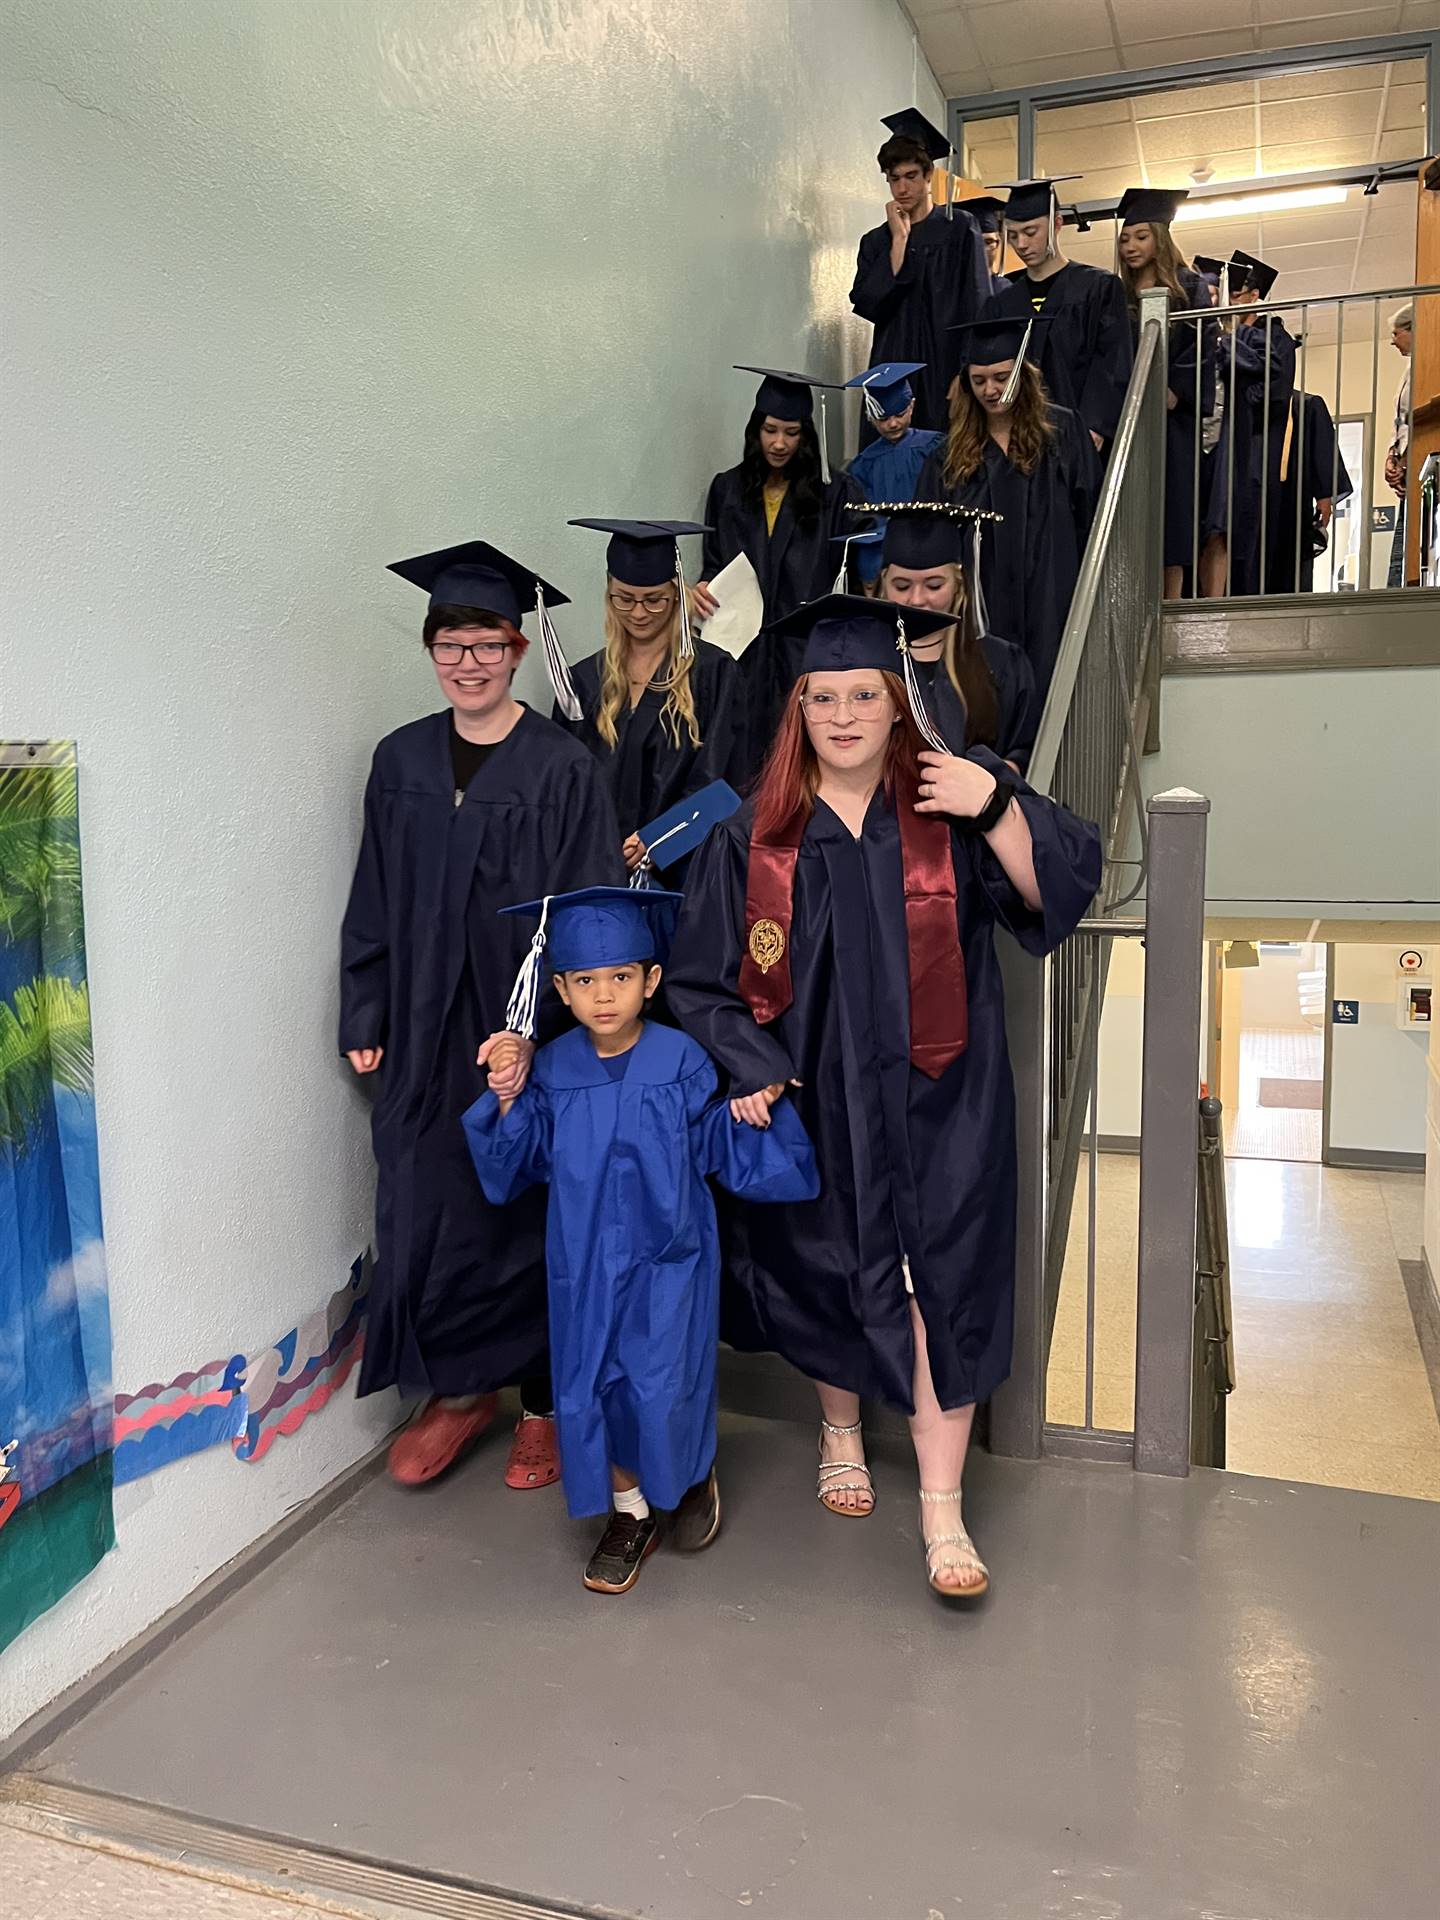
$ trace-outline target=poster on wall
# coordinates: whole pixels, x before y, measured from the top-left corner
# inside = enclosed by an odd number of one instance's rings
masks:
[[[114,1543],[109,1315],[98,1176],[91,1031],[82,910],[77,770],[73,743],[0,743],[0,1248],[0,1649],[93,1569]]]

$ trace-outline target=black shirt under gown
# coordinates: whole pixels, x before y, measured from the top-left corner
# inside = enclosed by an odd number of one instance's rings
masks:
[[[449,709],[401,727],[378,744],[366,790],[362,839],[342,931],[340,1050],[384,1048],[371,1129],[377,1163],[376,1264],[359,1388],[362,1395],[392,1385],[407,1394],[457,1395],[487,1391],[546,1370],[545,1194],[539,1188],[504,1209],[492,1208],[478,1185],[459,1119],[485,1088],[485,1073],[474,1062],[481,1042],[504,1025],[508,997],[535,928],[527,920],[500,915],[499,907],[590,884],[625,884],[618,829],[599,769],[578,742],[528,708],[456,800]],[[542,1001],[548,1025],[558,1029],[564,1012],[548,988]]]
[[[1035,314],[1034,296],[1043,295],[1044,325],[1037,328],[1026,357],[1038,365],[1051,401],[1075,412],[1086,427],[1108,443],[1116,433],[1133,363],[1134,343],[1123,285],[1116,274],[1077,262],[1067,262],[1058,272],[1040,283],[1032,283],[1027,274],[1016,276],[1005,290],[992,296],[986,316]]]
[[[890,361],[922,362],[922,371],[909,379],[915,395],[914,427],[944,431],[948,425],[948,388],[960,368],[964,338],[949,330],[980,317],[992,287],[984,241],[975,218],[957,205],[952,218],[940,207],[912,226],[899,275],[891,271],[891,235],[887,223],[865,233],[860,242],[850,299],[853,312],[874,324],[871,366]]]
[[[823,1187],[816,1201],[762,1207],[723,1206],[722,1336],[742,1350],[774,1350],[809,1377],[911,1410],[913,1345],[901,1259],[904,1253],[924,1321],[935,1389],[946,1409],[989,1397],[1010,1370],[1017,1170],[1014,1101],[994,926],[1004,924],[1030,953],[1045,953],[1066,937],[1093,900],[1102,873],[1097,831],[1017,783],[1033,840],[1043,910],[1029,912],[983,839],[957,826],[952,833],[958,923],[968,983],[969,1038],[966,1050],[933,1080],[909,1064],[909,968],[898,819],[880,788],[857,839],[829,807],[818,801],[798,849],[789,951],[794,991],[792,1007],[762,1028],[739,993],[751,816],[749,806],[716,828],[695,858],[667,975],[672,1013],[727,1071],[735,1095],[799,1079],[790,1091],[815,1147]],[[996,758],[978,748],[971,757],[998,773]]]

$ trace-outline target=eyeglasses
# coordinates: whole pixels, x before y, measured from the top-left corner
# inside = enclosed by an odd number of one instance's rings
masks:
[[[801,706],[812,719],[826,719],[837,716],[843,708],[854,720],[877,720],[883,715],[889,696],[883,689],[863,688],[844,698],[828,691],[807,692],[801,696]]]
[[[670,591],[638,596],[628,593],[610,591],[607,596],[610,604],[618,613],[632,613],[638,608],[652,614],[659,614],[670,610],[675,603]]]
[[[449,640],[436,640],[427,644],[436,664],[451,666],[458,665],[468,654],[476,664],[493,665],[501,663],[505,658],[511,643],[504,640],[484,641],[476,643],[461,643]]]

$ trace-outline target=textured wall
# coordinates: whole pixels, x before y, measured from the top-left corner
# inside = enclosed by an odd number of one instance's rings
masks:
[[[713,469],[732,463],[751,392],[733,359],[850,370],[867,343],[844,303],[858,232],[879,217],[878,116],[916,98],[934,117],[940,103],[895,0],[342,0],[10,0],[3,30],[5,505],[9,567],[0,637],[0,731],[78,737],[117,1383],[129,1389],[282,1332],[338,1285],[369,1228],[370,1176],[365,1106],[333,1055],[335,946],[365,766],[375,737],[433,704],[416,646],[420,599],[380,571],[386,559],[478,533],[514,549],[579,600],[562,631],[575,655],[596,645],[601,542],[561,524],[569,514],[694,512]],[[0,1732],[126,1640],[379,1437],[394,1409],[345,1400],[253,1469],[210,1453],[121,1492],[118,1553],[7,1655]]]

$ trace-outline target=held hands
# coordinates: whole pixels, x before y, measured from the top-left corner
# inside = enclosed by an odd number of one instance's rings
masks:
[[[354,1070],[363,1075],[375,1071],[383,1061],[384,1049],[379,1047],[348,1050],[347,1057]]]
[[[786,1091],[783,1083],[775,1083],[757,1092],[730,1100],[731,1113],[735,1121],[763,1130],[771,1126],[770,1110]]]
[[[997,782],[993,775],[973,760],[925,749],[920,755],[921,771],[920,797],[915,804],[915,812],[925,814],[946,814],[959,819],[973,818],[982,812],[995,792]]]
[[[628,872],[633,872],[639,868],[647,857],[648,850],[640,839],[638,834],[631,834],[622,844],[622,855]]]
[[[709,581],[699,581],[691,590],[693,613],[701,620],[709,619],[718,609],[719,602],[711,591]]]
[[[489,1088],[503,1102],[512,1101],[524,1089],[534,1052],[534,1042],[507,1031],[489,1035],[477,1053],[477,1066],[489,1067]]]

